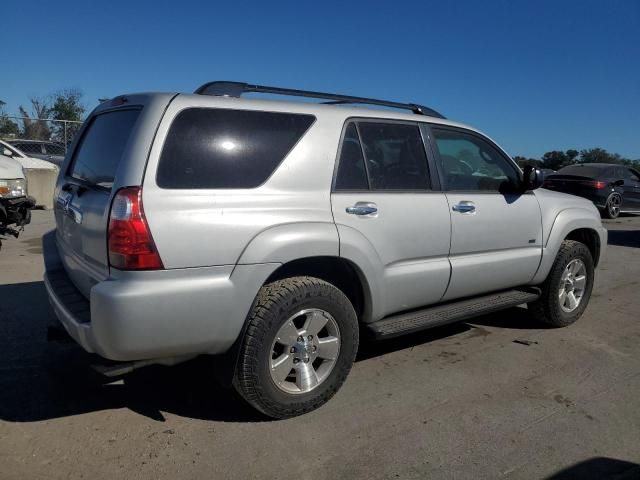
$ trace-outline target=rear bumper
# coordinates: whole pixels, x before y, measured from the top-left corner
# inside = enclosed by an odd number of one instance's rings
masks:
[[[82,296],[73,286],[59,260],[54,236],[49,233],[43,240],[46,267],[45,284],[51,304],[58,318],[68,332],[84,349],[109,359],[121,361],[145,360],[205,353],[222,353],[229,349],[240,333],[256,293],[278,264],[268,264],[179,269],[145,272],[128,272],[114,271],[108,280],[96,283],[91,290],[89,300]]]

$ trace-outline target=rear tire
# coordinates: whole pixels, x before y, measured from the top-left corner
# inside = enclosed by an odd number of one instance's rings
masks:
[[[601,212],[602,217],[609,219],[614,219],[618,217],[620,213],[621,203],[622,205],[622,199],[621,195],[617,193],[614,193],[609,196],[607,200],[604,208]]]
[[[588,248],[582,243],[571,240],[565,240],[562,244],[546,281],[541,285],[542,291],[540,298],[534,302],[527,304],[535,319],[555,327],[565,327],[577,321],[583,313],[587,306],[591,295],[594,279],[594,264],[592,256]]]
[[[338,390],[348,375],[356,356],[359,341],[357,317],[349,300],[338,288],[322,280],[312,277],[295,277],[276,281],[261,288],[249,314],[247,330],[241,345],[238,363],[234,377],[234,386],[243,398],[256,409],[273,418],[287,418],[303,414],[319,407],[328,401]]]

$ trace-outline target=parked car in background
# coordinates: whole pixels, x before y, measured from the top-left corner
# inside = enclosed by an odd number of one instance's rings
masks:
[[[62,164],[65,156],[65,150],[64,145],[57,143],[48,141],[15,139],[17,140],[9,140],[8,143],[14,146],[29,156],[49,161],[59,166]]]
[[[9,235],[17,237],[22,228],[31,221],[31,208],[33,208],[35,202],[27,195],[27,183],[23,169],[20,163],[8,156],[0,154],[0,248],[2,245],[2,236]]]
[[[43,160],[26,154],[16,146],[0,139],[0,154],[12,158],[20,163],[24,169],[37,168],[51,168],[55,163],[47,160]]]
[[[591,200],[599,209],[604,218],[616,218],[621,213],[640,213],[640,174],[637,170],[623,165],[593,163],[571,165],[560,169],[557,173],[546,177],[543,186],[547,189],[577,195]]]
[[[542,179],[544,180],[546,178],[550,175],[552,175],[556,173],[556,171],[551,169],[544,168],[539,170],[542,175]]]

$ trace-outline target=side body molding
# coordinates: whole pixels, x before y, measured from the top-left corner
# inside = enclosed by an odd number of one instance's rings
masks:
[[[562,242],[567,236],[571,232],[578,229],[590,229],[594,231],[598,234],[600,242],[600,255],[599,259],[593,259],[597,262],[602,260],[607,243],[607,231],[602,225],[599,216],[597,217],[592,210],[580,208],[568,208],[560,212],[549,226],[543,224],[543,235],[545,240],[543,244],[543,253],[541,262],[535,275],[530,284],[538,284],[544,281],[551,269]]]

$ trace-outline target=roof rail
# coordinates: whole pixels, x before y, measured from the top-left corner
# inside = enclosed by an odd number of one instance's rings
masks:
[[[244,93],[264,93],[290,96],[305,97],[330,100],[327,104],[360,104],[377,105],[387,107],[410,110],[416,114],[430,116],[444,119],[445,117],[436,111],[428,107],[412,103],[404,103],[345,95],[275,87],[248,84],[243,82],[225,81],[213,81],[205,84],[196,89],[194,93],[204,95],[218,96],[239,97]]]

